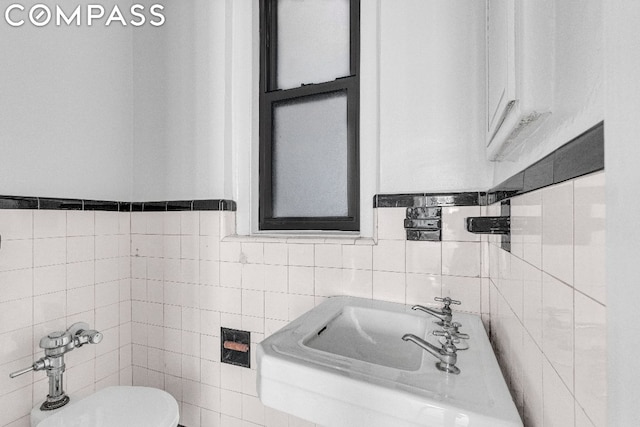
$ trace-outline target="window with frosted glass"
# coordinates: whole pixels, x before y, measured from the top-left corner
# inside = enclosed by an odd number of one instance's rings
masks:
[[[359,230],[358,117],[359,81],[358,77],[359,45],[359,0],[261,0],[260,144],[260,230],[334,230],[355,231]]]
[[[350,75],[350,0],[278,0],[277,5],[277,79],[278,89],[287,89],[310,83],[321,83]]]

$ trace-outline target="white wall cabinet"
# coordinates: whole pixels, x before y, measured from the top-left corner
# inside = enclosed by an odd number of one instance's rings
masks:
[[[509,114],[516,101],[515,70],[515,16],[514,12],[515,6],[513,0],[487,0],[487,29],[486,38],[487,60],[487,141],[490,145],[506,119],[514,114]]]
[[[486,122],[486,133],[487,155],[490,160],[501,160],[508,159],[515,149],[525,144],[532,134],[550,115],[553,89],[553,50],[555,29],[553,0],[544,0],[533,2],[526,2],[522,0],[486,0],[486,53],[487,57],[486,84],[487,109]]]

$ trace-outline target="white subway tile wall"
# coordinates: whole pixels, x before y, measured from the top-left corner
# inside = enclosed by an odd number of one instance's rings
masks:
[[[65,390],[74,397],[79,398],[109,385],[132,385],[130,252],[130,214],[113,212],[27,210],[0,210],[0,233],[2,240],[0,253],[0,426],[28,427],[31,407],[45,400],[48,390],[48,381],[45,372],[29,373],[15,379],[9,379],[9,373],[31,365],[34,361],[44,355],[38,344],[41,337],[53,331],[65,329],[75,322],[84,321],[104,334],[104,340],[96,346],[86,346],[66,354]]]
[[[605,225],[605,172],[599,172],[511,199],[512,225],[512,253],[499,248],[499,237],[489,237],[491,337],[497,356],[526,426],[589,426],[606,427],[606,310],[604,269]],[[487,207],[486,215],[499,215],[499,204]]]
[[[5,374],[38,358],[37,345],[40,335],[82,319],[108,332],[103,343],[68,354],[67,390],[82,395],[109,384],[147,385],[167,390],[180,402],[181,424],[190,427],[239,426],[308,427],[314,424],[262,406],[256,394],[255,356],[250,370],[220,363],[220,327],[250,330],[252,346],[333,294],[436,306],[433,297],[450,296],[464,303],[457,309],[480,314],[491,329],[492,342],[526,426],[605,426],[606,374],[604,283],[600,279],[604,261],[604,176],[602,172],[512,199],[513,229],[511,254],[499,248],[500,238],[474,235],[463,229],[466,216],[499,215],[499,206],[443,208],[443,242],[406,242],[403,227],[405,208],[376,209],[376,239],[234,237],[234,212],[137,212],[132,214],[77,212],[0,211],[0,231],[3,236],[0,264],[0,342],[4,343],[0,357],[0,408],[0,426],[27,426],[30,407],[46,393],[46,380],[40,372],[9,381]],[[47,252],[64,249],[65,257]],[[35,259],[37,240],[42,250]]]
[[[220,326],[249,330],[253,345],[332,295],[349,295],[413,304],[439,305],[432,298],[447,295],[464,300],[460,310],[489,314],[488,273],[484,289],[481,282],[482,261],[479,237],[464,231],[463,216],[480,214],[480,207],[466,209],[449,208],[443,219],[449,233],[447,242],[407,242],[403,226],[405,208],[377,209],[377,241],[353,239],[240,237],[232,236],[235,215],[230,212],[185,212],[179,225],[173,213],[132,213],[132,236],[133,373],[134,384],[158,386],[170,392],[181,404],[181,424],[189,427],[232,426],[301,427],[313,424],[264,407],[257,398],[255,358],[251,370],[220,363]],[[448,246],[453,268],[443,268],[443,244]],[[149,290],[158,284],[162,284],[164,301],[151,296]],[[162,328],[162,336],[151,343],[154,328]],[[194,262],[200,274],[193,274],[189,265]],[[483,288],[487,303],[482,304]]]

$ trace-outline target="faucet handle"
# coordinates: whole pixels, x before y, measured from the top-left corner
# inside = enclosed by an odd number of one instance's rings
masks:
[[[459,339],[469,339],[470,336],[468,334],[460,332],[459,329],[462,325],[462,324],[458,322],[455,322],[451,323],[449,328],[445,328],[451,335],[454,339],[458,338]]]
[[[445,297],[443,298],[439,297],[435,297],[434,300],[438,302],[442,302],[446,308],[450,308],[448,307],[452,304],[457,305],[461,305],[461,301],[451,299],[450,297]]]
[[[448,353],[455,353],[459,349],[455,346],[454,337],[450,332],[446,330],[440,331],[433,331],[433,335],[437,336],[444,337],[444,342],[441,342],[442,346],[442,350]]]
[[[436,330],[432,332],[434,336],[444,337],[447,342],[453,344],[453,341],[454,337],[449,331],[445,330]]]

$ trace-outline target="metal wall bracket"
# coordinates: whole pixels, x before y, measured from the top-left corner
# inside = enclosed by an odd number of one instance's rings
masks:
[[[466,218],[466,227],[467,231],[477,234],[486,234],[501,235],[501,248],[509,252],[511,251],[511,242],[510,238],[511,232],[511,221],[510,200],[506,200],[501,202],[501,216],[497,217],[470,217]]]
[[[404,227],[406,231],[407,240],[414,241],[441,241],[441,237],[442,221],[441,222],[442,211],[442,207],[414,207],[407,208],[406,215],[404,222]]]
[[[466,218],[466,223],[467,231],[476,234],[510,234],[510,217],[498,216],[500,217],[470,217]]]

